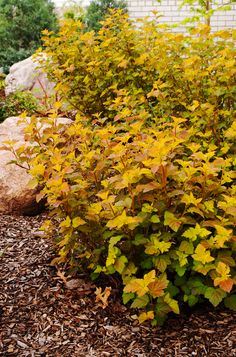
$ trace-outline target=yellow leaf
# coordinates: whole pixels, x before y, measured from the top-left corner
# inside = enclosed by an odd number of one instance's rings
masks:
[[[210,251],[206,250],[206,249],[202,244],[198,244],[198,245],[195,250],[195,254],[192,255],[192,258],[196,261],[198,261],[204,264],[208,263],[214,260],[214,258],[210,255]]]
[[[82,219],[80,217],[76,217],[72,219],[72,224],[73,228],[77,228],[78,226],[86,224],[86,222]]]
[[[151,241],[146,244],[145,247],[145,253],[150,255],[154,255],[158,253],[163,253],[169,251],[170,248],[172,244],[171,242],[167,242],[160,240],[160,234],[152,234],[150,238]]]
[[[34,165],[32,169],[30,170],[30,174],[33,176],[39,176],[39,175],[43,176],[45,171],[45,168],[43,164],[36,164],[38,165]]]
[[[143,279],[132,279],[124,288],[124,292],[131,292],[135,293],[140,297],[146,294],[149,290],[148,286],[151,282],[155,281],[155,270],[153,270],[146,274],[145,274]]]
[[[222,262],[217,263],[216,272],[218,275],[219,276],[214,279],[214,286],[218,286],[219,285],[222,289],[223,290],[227,292],[230,292],[232,288],[234,283],[233,279],[230,278],[230,267],[224,263]]]
[[[60,108],[62,105],[63,104],[59,101],[57,101],[53,103],[53,107],[58,110],[59,108],[60,110]]]
[[[215,225],[215,226],[217,233],[212,239],[214,244],[217,248],[223,248],[225,243],[226,242],[230,240],[232,235],[232,230],[224,228],[224,227],[219,225]]]
[[[60,223],[60,227],[64,227],[69,228],[71,225],[71,220],[69,216],[67,216],[65,220],[64,220]]]
[[[193,241],[195,241],[197,238],[198,237],[204,238],[208,236],[208,235],[212,233],[208,230],[204,228],[201,228],[199,224],[195,224],[197,225],[193,228],[193,227],[188,228],[183,234],[182,236],[188,238]]]
[[[166,305],[170,305],[169,306],[174,313],[178,314],[180,313],[178,303],[177,301],[171,298],[169,293],[167,293],[164,298],[164,302],[168,304]]]
[[[127,216],[125,210],[123,210],[122,214],[108,221],[107,226],[109,228],[118,228],[118,229],[124,226],[124,225],[128,225],[130,230],[132,230],[136,228],[143,220],[141,217],[135,217]]]
[[[154,318],[154,311],[147,311],[149,312],[144,312],[139,315],[138,319],[140,324],[147,320],[153,320]]]
[[[113,219],[108,221],[107,226],[107,227],[112,229],[113,228],[118,228],[118,229],[125,225],[127,222],[127,217],[126,212],[127,211],[123,210],[122,214],[118,216]]]
[[[230,274],[230,270],[229,266],[222,262],[219,262],[217,265],[216,271],[220,276],[224,276],[224,277],[228,276],[229,272]]]
[[[191,191],[190,194],[184,194],[181,201],[187,205],[191,205],[191,204],[195,206],[196,206],[202,201],[201,197],[200,199],[196,199],[193,195]]]

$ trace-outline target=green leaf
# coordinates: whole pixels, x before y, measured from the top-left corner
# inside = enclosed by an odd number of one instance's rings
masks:
[[[158,215],[154,215],[150,218],[150,222],[155,223],[159,223],[160,221],[160,220]]]
[[[173,261],[171,265],[175,270],[177,273],[179,277],[185,276],[184,275],[186,271],[187,267],[188,266],[180,266],[180,263],[177,261]]]
[[[161,255],[157,257],[155,257],[153,258],[153,262],[155,267],[161,272],[164,272],[167,268],[167,267],[171,262],[169,257],[167,256],[169,255]]]
[[[119,273],[122,274],[123,271],[126,265],[127,262],[128,264],[128,260],[126,256],[122,255],[120,257],[116,258],[114,265],[115,270]]]
[[[171,310],[171,309],[168,304],[164,302],[162,298],[160,299],[158,299],[155,308],[156,315],[157,317],[157,321],[158,325],[163,325],[167,317],[167,315]]]
[[[188,295],[188,305],[191,307],[197,304],[199,300],[199,299],[198,297],[194,295],[190,295],[189,297]]]
[[[145,245],[143,244],[147,243],[148,239],[143,236],[145,235],[141,234],[136,234],[134,240],[133,239],[132,244],[137,246],[140,245]]]
[[[147,294],[136,298],[131,305],[131,308],[142,308],[146,306],[149,302],[149,298]]]
[[[224,305],[228,308],[234,311],[236,311],[236,294],[234,294],[230,296],[225,298],[224,301]]]
[[[148,269],[147,270],[152,268],[153,266],[153,262],[151,257],[149,257],[145,259],[140,262],[140,266],[144,269]]]
[[[216,307],[226,296],[226,294],[222,289],[218,288],[208,287],[205,292],[204,296],[212,303],[212,305]]]
[[[166,290],[166,292],[170,293],[170,297],[171,295],[172,297],[176,296],[179,292],[180,291],[178,287],[177,287],[172,283],[170,281]]]
[[[122,297],[123,303],[126,304],[131,300],[134,299],[135,295],[134,293],[127,293],[123,292]]]

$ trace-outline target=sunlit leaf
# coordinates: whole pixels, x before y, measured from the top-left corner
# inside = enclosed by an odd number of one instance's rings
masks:
[[[192,256],[193,259],[202,263],[203,264],[210,263],[208,262],[214,261],[214,259],[211,255],[211,252],[207,250],[206,249],[202,244],[198,244],[198,245],[195,250],[195,252]]]
[[[143,279],[132,279],[124,288],[124,292],[132,292],[136,293],[139,297],[141,297],[146,294],[149,290],[148,286],[151,282],[155,281],[155,277],[156,275],[155,270],[153,270],[146,274],[145,274]]]
[[[144,312],[139,315],[138,319],[140,324],[147,320],[153,320],[154,318],[154,311],[147,311],[149,312]]]

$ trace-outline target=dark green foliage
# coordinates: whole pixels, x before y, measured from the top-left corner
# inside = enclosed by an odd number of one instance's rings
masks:
[[[125,1],[123,0],[95,0],[90,3],[90,4],[85,15],[85,22],[88,30],[94,30],[97,32],[101,27],[101,26],[100,22],[104,20],[105,16],[109,13],[109,10],[114,9],[123,9],[125,13],[126,11],[127,13],[127,5]]]
[[[54,12],[54,4],[49,0],[0,0],[0,66],[3,67],[4,71],[7,71],[8,67],[14,63],[30,56],[41,44],[41,31],[45,29],[52,30],[53,31],[57,29],[57,20],[56,15]]]
[[[29,92],[25,92],[17,91],[16,92],[11,94],[7,97],[6,98],[4,89],[5,85],[4,77],[0,75],[0,122],[4,121],[7,118],[11,116],[17,116],[21,114],[22,112],[26,112],[30,115],[34,113],[35,111],[39,110],[39,103],[37,99]]]

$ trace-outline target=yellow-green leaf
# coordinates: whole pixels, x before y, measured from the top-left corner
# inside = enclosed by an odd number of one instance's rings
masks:
[[[133,292],[137,294],[140,297],[146,294],[149,290],[148,286],[151,282],[155,281],[155,274],[156,276],[155,270],[153,270],[146,274],[145,274],[143,279],[132,279],[124,288],[124,292]]]
[[[178,302],[175,300],[171,298],[169,293],[167,293],[164,297],[164,301],[171,309],[174,313],[178,314],[180,313],[179,308]]]
[[[72,219],[72,224],[73,228],[77,228],[79,226],[86,224],[86,222],[82,219],[80,217],[76,217]]]
[[[182,223],[180,219],[176,218],[174,214],[168,211],[166,211],[164,215],[164,224],[165,226],[169,226],[173,231],[177,232]]]
[[[226,291],[225,293],[222,289],[218,288],[216,288],[208,287],[205,292],[204,296],[212,303],[212,305],[216,307],[223,299],[226,295]]]
[[[132,304],[131,303],[131,308],[144,308],[149,302],[149,298],[147,294],[144,295],[140,297],[135,298]]]
[[[191,227],[188,229],[183,233],[183,237],[188,238],[193,241],[195,241],[197,238],[198,237],[204,238],[211,234],[212,233],[208,230],[204,228],[201,228],[199,224],[196,224],[195,228]]]
[[[139,315],[138,319],[140,324],[147,320],[153,320],[154,318],[154,311],[147,311],[149,312],[144,312]]]
[[[198,245],[195,250],[195,252],[192,256],[192,258],[196,261],[198,261],[202,263],[203,264],[210,263],[208,262],[214,261],[214,259],[211,255],[211,252],[205,248],[202,244],[198,244]]]

